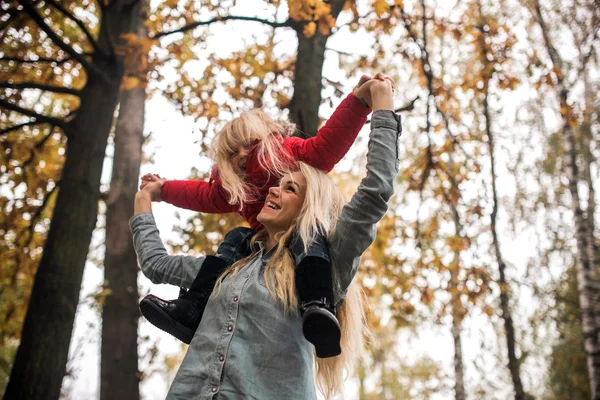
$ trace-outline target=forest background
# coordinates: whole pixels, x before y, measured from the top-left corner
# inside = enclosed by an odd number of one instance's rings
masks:
[[[5,399],[163,398],[186,349],[139,318],[138,300],[149,291],[171,299],[177,295],[177,288],[154,287],[139,273],[128,227],[140,172],[155,172],[172,179],[205,178],[211,165],[205,150],[221,125],[243,111],[258,106],[276,117],[292,119],[302,135],[312,136],[362,74],[386,73],[396,81],[395,103],[403,118],[400,172],[389,212],[379,226],[377,240],[365,255],[357,278],[363,283],[370,306],[369,321],[374,337],[367,356],[348,379],[343,399],[600,399],[600,266],[597,200],[600,101],[599,94],[600,0],[328,0],[263,1],[148,0],[7,0],[0,2],[0,386]],[[162,235],[172,251],[191,254],[212,253],[227,230],[241,223],[240,218],[194,214],[160,203],[154,207]],[[368,123],[351,151],[333,174],[349,199],[364,173]]]

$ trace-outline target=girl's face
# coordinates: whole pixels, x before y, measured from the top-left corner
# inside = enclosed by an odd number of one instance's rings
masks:
[[[300,213],[305,197],[307,183],[303,174],[299,170],[285,176],[281,180],[279,186],[271,187],[268,194],[261,212],[257,215],[257,220],[263,224],[268,231],[277,232],[287,230]]]
[[[231,163],[233,169],[236,174],[243,177],[246,173],[246,165],[248,156],[252,149],[252,145],[245,145],[240,147],[237,151],[231,154],[230,155],[229,159]]]

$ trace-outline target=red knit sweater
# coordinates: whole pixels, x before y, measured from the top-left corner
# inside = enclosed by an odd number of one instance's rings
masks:
[[[258,188],[258,200],[245,203],[240,211],[239,205],[233,205],[228,203],[229,195],[222,186],[217,172],[214,168],[209,181],[197,180],[169,180],[163,185],[161,197],[163,201],[179,207],[205,213],[226,213],[237,212],[249,223],[252,229],[257,230],[263,226],[255,219],[262,208],[269,188],[275,185],[280,177],[267,174],[251,153],[246,164],[246,178],[248,182]],[[297,137],[284,137],[282,148],[295,159],[306,163],[327,173],[341,160],[348,151],[365,123],[371,109],[366,107],[351,94],[344,99],[324,126],[320,128],[316,136],[305,140]]]

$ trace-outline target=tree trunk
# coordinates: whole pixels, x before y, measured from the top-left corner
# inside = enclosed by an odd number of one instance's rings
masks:
[[[593,399],[600,399],[600,324],[598,320],[600,316],[600,287],[597,270],[594,265],[594,243],[593,232],[588,232],[589,225],[584,216],[581,208],[578,190],[579,176],[577,161],[577,152],[575,139],[569,119],[565,118],[562,132],[567,162],[567,173],[569,180],[569,187],[576,231],[575,235],[577,243],[578,255],[577,272],[579,299],[581,310],[583,335],[590,383],[590,387]],[[567,92],[564,88],[561,92],[561,104],[566,104]]]
[[[578,190],[579,178],[576,143],[571,124],[570,109],[568,105],[568,91],[564,78],[563,62],[551,41],[540,6],[539,1],[535,0],[534,11],[542,32],[545,45],[555,70],[557,81],[556,88],[559,96],[560,112],[563,122],[562,132],[567,168],[568,185],[571,196],[571,204],[574,216],[578,254],[577,273],[579,298],[586,356],[592,399],[600,399],[600,320],[600,287],[597,271],[594,267],[593,261],[595,257],[593,232],[588,232],[589,225],[584,216],[581,208]]]
[[[133,399],[140,399],[137,342],[137,332],[139,312],[138,305],[137,275],[138,271],[136,258],[128,222],[132,215],[142,155],[142,151],[146,96],[145,85],[133,88],[121,90],[119,114],[115,134],[115,148],[110,189],[107,203],[106,222],[106,249],[104,267],[106,289],[110,291],[103,305],[100,396],[100,400]],[[144,24],[140,22],[137,35],[142,38],[147,36],[147,30]],[[138,74],[139,63],[133,63],[125,73]],[[146,20],[142,13],[140,21]],[[147,58],[147,53],[139,56]]]
[[[322,74],[326,45],[329,35],[325,36],[318,31],[310,38],[305,37],[303,33],[303,26],[295,26],[298,42],[297,59],[295,64],[294,81],[294,93],[289,105],[290,119],[296,124],[298,129],[305,138],[315,136],[319,127],[319,109],[321,102]],[[333,0],[329,2],[332,17],[336,19],[343,7],[345,0]]]
[[[552,42],[540,7],[539,0],[535,0],[533,4],[533,11],[541,30],[545,46],[553,65],[553,69],[556,76],[556,88],[559,100],[559,109],[563,121],[562,134],[567,167],[568,188],[571,195],[571,205],[573,213],[577,246],[577,282],[585,349],[592,399],[600,399],[600,284],[597,270],[594,264],[596,250],[594,234],[589,228],[594,226],[586,220],[581,207],[578,188],[580,182],[577,162],[578,154],[575,138],[571,124],[573,118],[568,103],[569,90],[565,81],[565,73],[563,61]]]
[[[35,280],[19,346],[4,399],[38,399],[43,400],[58,399],[67,361],[69,347],[82,277],[92,233],[96,222],[101,172],[109,133],[118,96],[123,67],[119,58],[94,55],[92,63],[109,77],[109,83],[88,70],[88,81],[82,92],[81,105],[74,120],[70,122],[65,162],[53,216],[43,254]],[[138,6],[117,1],[102,13],[98,45],[107,54],[112,54],[112,44],[118,42],[120,34],[131,31],[138,16]]]
[[[452,270],[450,273],[451,277],[450,288],[451,292],[456,288],[456,294],[453,294],[451,311],[452,313],[452,326],[451,331],[454,344],[454,362],[455,384],[455,400],[465,400],[464,373],[464,369],[462,353],[461,333],[462,329],[461,325],[463,317],[461,302],[457,287],[457,280],[459,260],[457,258],[455,262],[457,266],[456,270]],[[460,254],[455,254],[455,257],[460,257]]]
[[[300,30],[298,33],[298,49],[297,60],[295,64],[294,93],[289,106],[290,118],[296,124],[298,129],[304,137],[310,137],[315,136],[319,126],[319,117],[318,113],[321,102],[322,78],[322,71],[324,60],[325,47],[328,37],[324,36],[318,32],[311,38],[306,38]]]
[[[496,177],[494,153],[494,136],[491,129],[491,118],[489,109],[487,88],[484,93],[483,108],[485,121],[486,133],[488,140],[491,168],[491,180],[493,203],[493,207],[491,215],[491,229],[493,244],[499,271],[500,304],[505,331],[508,357],[508,366],[513,384],[515,395],[515,400],[525,400],[525,395],[520,375],[520,364],[516,354],[516,349],[515,332],[509,303],[510,299],[510,293],[505,274],[506,265],[501,254],[496,224],[498,208],[498,201],[496,183]]]

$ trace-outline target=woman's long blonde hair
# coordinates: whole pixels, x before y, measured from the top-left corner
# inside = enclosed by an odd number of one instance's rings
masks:
[[[287,136],[294,132],[295,124],[274,121],[268,114],[260,110],[252,110],[243,113],[238,117],[227,123],[220,131],[212,142],[211,147],[211,153],[221,180],[222,185],[229,195],[229,204],[239,205],[241,210],[244,203],[257,200],[256,195],[256,188],[251,186],[246,182],[234,171],[231,161],[231,156],[243,146],[252,146],[256,140],[254,151],[261,166],[268,174],[272,174],[278,177],[284,175],[293,163],[293,159],[285,152],[281,150],[283,137]]]
[[[298,313],[298,304],[295,285],[295,262],[288,248],[293,232],[297,229],[306,248],[315,237],[320,227],[331,236],[344,203],[343,194],[326,174],[299,161],[298,168],[307,180],[304,202],[298,217],[290,227],[276,236],[277,243],[272,256],[264,268],[264,278],[267,289],[274,299],[282,304],[286,313]],[[341,355],[330,358],[315,358],[317,387],[327,399],[341,390],[345,372],[349,372],[359,358],[363,355],[365,338],[368,334],[366,323],[364,297],[359,283],[354,279],[347,290],[345,299],[336,311],[341,329]],[[235,263],[226,270],[217,281],[217,290],[227,274],[236,275],[255,254],[256,250],[250,256]],[[252,248],[256,249],[255,243],[266,239],[267,234],[264,229],[252,238]]]

